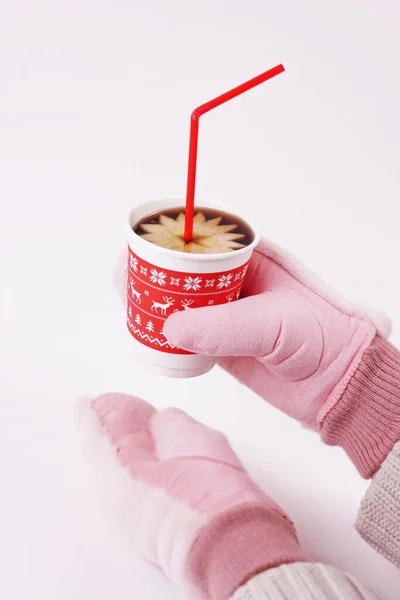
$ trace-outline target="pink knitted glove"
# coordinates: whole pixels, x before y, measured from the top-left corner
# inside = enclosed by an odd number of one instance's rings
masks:
[[[139,550],[147,559],[161,567],[167,576],[195,597],[222,600],[229,598],[236,589],[257,573],[281,564],[306,560],[300,551],[293,525],[279,508],[249,477],[224,436],[195,421],[179,410],[171,409],[160,412],[144,401],[121,394],[107,394],[82,407],[85,414],[85,437],[95,439],[102,461],[94,464],[99,474],[106,478],[106,483],[111,490],[124,497],[125,517]]]
[[[309,272],[295,259],[269,242],[263,241],[254,253],[242,293],[243,299],[226,305],[190,310],[170,316],[165,327],[167,338],[174,344],[190,351],[220,358],[219,364],[263,398],[309,427],[320,430],[326,442],[343,446],[363,475],[367,477],[378,467],[400,436],[400,402],[397,394],[397,410],[392,415],[393,391],[398,394],[400,363],[397,351],[376,333],[387,335],[391,329],[387,318],[352,305]],[[381,381],[380,389],[372,390]],[[389,388],[392,395],[384,396]]]

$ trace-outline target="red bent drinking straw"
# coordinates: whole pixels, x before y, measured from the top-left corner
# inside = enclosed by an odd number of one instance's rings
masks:
[[[195,109],[191,116],[189,153],[186,204],[186,209],[184,239],[187,244],[193,239],[193,230],[194,208],[197,159],[199,119],[201,115],[249,90],[283,72],[285,70],[282,63],[221,95]]]

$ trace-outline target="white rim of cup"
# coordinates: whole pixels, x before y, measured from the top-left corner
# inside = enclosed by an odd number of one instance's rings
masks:
[[[137,219],[133,219],[133,214],[141,210],[145,211],[146,207],[151,204],[164,203],[170,208],[178,207],[183,204],[183,208],[185,204],[185,198],[175,198],[168,197],[151,200],[140,204],[129,212],[128,223],[130,234],[134,236],[136,244],[145,248],[150,244],[157,247],[157,251],[162,255],[166,255],[171,257],[178,256],[189,261],[203,261],[210,262],[227,259],[234,254],[236,257],[253,250],[258,244],[260,240],[260,234],[257,228],[250,224],[246,218],[231,207],[222,203],[212,203],[212,206],[205,205],[200,201],[195,202],[203,209],[218,210],[223,211],[243,221],[251,230],[254,235],[253,241],[245,247],[233,252],[225,253],[201,254],[185,252],[164,248],[145,240],[133,230],[133,226],[137,223]],[[152,215],[151,211],[148,216]],[[139,220],[145,218],[141,217]]]

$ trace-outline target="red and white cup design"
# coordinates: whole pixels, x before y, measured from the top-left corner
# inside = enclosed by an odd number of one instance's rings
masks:
[[[129,233],[127,297],[127,321],[128,329],[133,339],[137,357],[155,372],[172,377],[193,377],[207,372],[216,364],[213,358],[192,354],[169,343],[164,334],[164,322],[174,312],[227,303],[238,299],[253,249],[258,242],[258,235],[254,231],[254,241],[244,248],[230,253],[204,255],[184,253],[162,248],[144,240],[133,231],[132,227],[140,220],[159,211],[184,206],[184,199],[178,198],[151,202],[142,205],[131,211],[129,218]],[[231,214],[237,215],[225,207],[212,205],[212,209],[220,209]]]

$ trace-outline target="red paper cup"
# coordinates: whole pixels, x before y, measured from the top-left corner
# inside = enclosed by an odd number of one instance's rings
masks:
[[[164,321],[174,312],[227,303],[238,299],[252,253],[259,240],[259,234],[252,228],[254,239],[247,247],[229,253],[211,254],[193,254],[174,251],[157,246],[143,239],[133,231],[133,227],[143,218],[163,210],[184,206],[185,202],[183,198],[157,200],[143,204],[132,210],[129,216],[128,255],[127,325],[134,343],[135,353],[138,359],[156,373],[172,377],[193,377],[206,373],[216,364],[213,358],[190,353],[170,344],[164,334]],[[206,207],[215,210],[220,210],[245,220],[227,207],[214,205]]]

